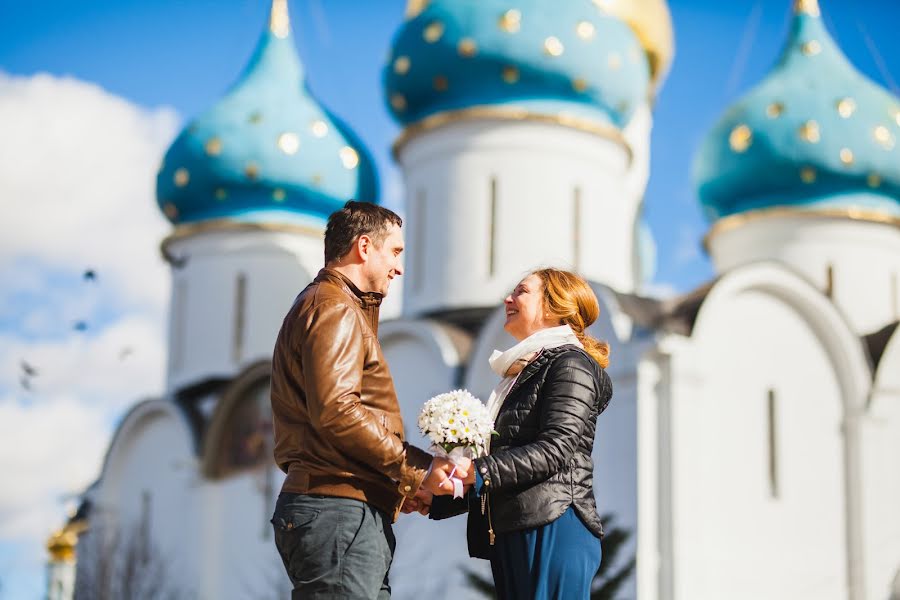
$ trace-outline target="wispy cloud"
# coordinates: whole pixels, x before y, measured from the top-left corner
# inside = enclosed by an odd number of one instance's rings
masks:
[[[154,204],[155,175],[164,150],[177,130],[179,117],[170,109],[147,110],[83,81],[46,75],[15,77],[0,73],[0,266],[0,466],[0,477],[8,483],[0,492],[0,540],[20,546],[20,566],[40,568],[43,539],[64,520],[62,499],[81,490],[97,476],[114,424],[127,407],[143,397],[162,393],[165,348],[164,320],[170,280],[157,248],[169,227]],[[89,269],[97,276],[84,276]]]

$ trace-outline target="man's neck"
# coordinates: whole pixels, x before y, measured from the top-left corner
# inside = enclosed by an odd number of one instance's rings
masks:
[[[350,263],[332,263],[325,266],[327,268],[338,272],[351,281],[361,292],[366,293],[372,291],[367,289],[365,279],[362,275],[361,265]]]

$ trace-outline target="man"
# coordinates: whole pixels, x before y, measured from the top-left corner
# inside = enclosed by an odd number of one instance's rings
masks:
[[[276,462],[287,474],[272,517],[276,544],[294,588],[293,598],[390,598],[388,575],[395,543],[391,527],[406,501],[406,511],[428,512],[421,499],[426,493],[445,494],[452,492],[453,464],[406,443],[395,389],[377,338],[379,307],[392,279],[402,274],[400,257],[403,247],[400,218],[390,210],[368,203],[351,201],[329,217],[325,234],[325,267],[295,301],[284,320],[274,348],[271,396],[274,424]],[[469,465],[466,460],[455,470],[458,477],[466,477]]]

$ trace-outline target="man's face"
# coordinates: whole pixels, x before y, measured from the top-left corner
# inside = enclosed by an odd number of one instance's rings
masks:
[[[403,274],[400,256],[404,248],[401,228],[395,224],[391,223],[387,233],[380,245],[374,242],[369,244],[366,261],[364,267],[364,273],[369,289],[363,291],[377,292],[386,295],[391,281],[394,277]]]

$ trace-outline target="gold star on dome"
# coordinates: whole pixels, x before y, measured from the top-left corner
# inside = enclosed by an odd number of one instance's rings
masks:
[[[205,152],[210,156],[217,156],[221,154],[222,148],[222,144],[221,140],[217,137],[213,137],[206,141],[205,148]]]
[[[841,99],[836,103],[836,107],[838,112],[841,117],[846,119],[853,115],[856,109],[856,104],[854,100],[850,97],[846,97]]]
[[[543,48],[545,53],[550,56],[555,57],[561,56],[564,51],[564,46],[558,38],[554,36],[549,36],[544,41]]]
[[[887,127],[880,125],[873,129],[873,136],[877,143],[882,146],[885,150],[889,150],[893,149],[895,142],[893,137]]]
[[[816,40],[810,40],[801,44],[801,51],[804,55],[809,56],[815,56],[821,52],[821,44]]]
[[[276,142],[279,149],[287,155],[292,155],[296,154],[299,148],[300,142],[299,136],[293,132],[283,132],[278,137]]]
[[[256,180],[259,175],[259,167],[255,163],[251,162],[245,166],[244,172],[246,177],[251,180]]]
[[[584,40],[588,40],[594,37],[595,32],[595,28],[594,24],[589,21],[585,21],[583,20],[578,23],[576,27],[576,32],[579,37]]]
[[[399,75],[405,75],[409,71],[411,64],[410,58],[407,56],[398,56],[394,61],[393,66],[394,72]]]
[[[423,36],[426,42],[431,43],[435,43],[443,36],[444,30],[444,24],[439,21],[433,21],[426,26],[423,32]]]
[[[729,145],[734,152],[743,153],[751,146],[753,137],[751,129],[745,124],[741,124],[733,128],[729,136]]]
[[[519,81],[519,71],[516,67],[512,66],[505,66],[502,71],[502,77],[503,81],[509,84],[513,84]]]
[[[358,154],[351,146],[345,146],[340,149],[339,153],[343,166],[347,169],[352,169],[356,168],[359,162]]]
[[[187,169],[182,167],[177,169],[174,173],[174,177],[173,178],[174,182],[177,187],[184,187],[188,185],[190,179],[190,175]]]
[[[854,160],[854,156],[852,151],[848,148],[842,148],[839,153],[840,159],[845,166],[849,166],[853,164]]]
[[[771,102],[766,108],[766,114],[768,118],[773,119],[777,118],[783,113],[784,109],[783,103],[779,102]]]
[[[401,112],[405,110],[407,106],[406,98],[400,93],[395,93],[391,95],[390,101],[392,108],[396,111]]]
[[[473,38],[464,38],[460,40],[457,48],[459,55],[465,58],[470,58],[475,56],[477,52],[477,45]]]
[[[220,201],[224,201],[227,197],[227,192],[225,188],[218,187],[220,188],[216,188],[215,192],[214,192],[216,200]]]
[[[443,75],[436,75],[433,79],[433,86],[436,91],[442,92],[448,90],[449,84],[447,77]]]
[[[814,120],[808,120],[798,128],[798,136],[804,141],[810,143],[818,143],[820,140],[820,131],[818,123]]]
[[[816,170],[812,167],[806,166],[808,167],[803,167],[800,171],[800,175],[801,179],[804,183],[808,184],[815,183],[817,175]]]
[[[514,33],[520,31],[521,21],[521,12],[516,9],[510,9],[503,13],[498,20],[498,28],[507,33]]]
[[[872,188],[879,188],[882,182],[882,179],[880,175],[872,171],[867,177],[867,185]]]
[[[164,204],[163,209],[164,214],[171,220],[177,219],[179,213],[177,208],[172,202],[168,202]]]
[[[574,90],[580,93],[586,91],[588,87],[588,83],[585,79],[581,78],[577,78],[572,81],[572,86]]]
[[[272,193],[272,197],[275,202],[283,202],[286,198],[286,194],[285,190],[280,188],[275,188]]]
[[[328,126],[325,120],[317,119],[312,122],[310,126],[312,134],[317,138],[321,138],[328,134]]]

